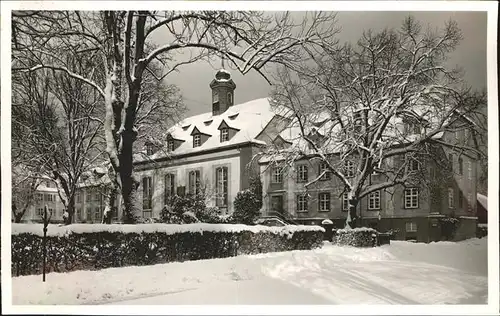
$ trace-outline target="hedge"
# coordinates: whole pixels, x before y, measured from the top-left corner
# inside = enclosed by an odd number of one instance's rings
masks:
[[[361,227],[362,228],[346,229],[338,229],[334,235],[332,242],[335,244],[342,246],[367,247],[373,247],[377,245],[377,231],[371,228]]]
[[[93,224],[76,224],[65,226],[49,225],[47,235],[47,259],[46,272],[66,272],[78,270],[95,270],[113,267],[140,265],[150,265],[178,261],[222,258],[245,254],[252,254],[281,251],[314,249],[322,245],[324,229],[318,226],[295,226],[275,227],[222,224],[197,224],[180,225],[164,224],[113,225]],[[42,274],[42,225],[32,224],[12,224],[12,275]]]

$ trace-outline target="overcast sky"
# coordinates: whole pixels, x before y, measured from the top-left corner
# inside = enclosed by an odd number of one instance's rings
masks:
[[[452,19],[458,22],[464,38],[457,50],[453,52],[449,61],[451,65],[459,65],[465,72],[465,80],[474,87],[480,89],[486,86],[486,56],[487,14],[483,12],[411,12],[414,17],[421,22],[424,27],[428,26],[441,28],[447,20]],[[205,62],[198,62],[193,64],[182,67],[179,73],[171,75],[168,80],[179,87],[183,95],[188,111],[185,116],[193,115],[211,111],[211,91],[208,85],[214,76],[216,69],[212,65]],[[344,11],[337,14],[338,25],[343,29],[338,36],[340,42],[356,42],[362,34],[363,30],[372,29],[376,31],[386,28],[399,28],[403,20],[410,12],[350,12]],[[244,76],[232,70],[232,77],[237,87],[234,95],[236,104],[259,98],[268,96],[272,88],[262,77],[254,72],[249,73]]]

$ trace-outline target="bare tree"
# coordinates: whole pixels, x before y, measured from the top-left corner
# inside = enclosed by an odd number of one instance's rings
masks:
[[[461,82],[461,71],[446,67],[446,58],[457,46],[462,38],[458,25],[452,21],[447,22],[442,30],[423,30],[420,24],[410,16],[404,20],[400,30],[366,31],[356,45],[347,44],[340,46],[325,41],[321,47],[305,50],[309,58],[306,62],[297,63],[278,72],[273,96],[276,108],[291,120],[289,140],[292,145],[283,150],[273,149],[269,151],[270,159],[290,164],[299,159],[319,160],[325,167],[320,175],[308,183],[306,188],[328,174],[333,174],[343,187],[349,202],[349,210],[345,227],[356,227],[356,208],[360,200],[371,193],[399,185],[406,186],[429,181],[428,174],[418,168],[432,161],[444,166],[448,164],[443,148],[460,153],[481,154],[470,142],[465,142],[444,136],[451,133],[466,133],[470,137],[465,131],[479,132],[479,126],[471,121],[470,116],[481,115],[479,106],[484,106],[485,94],[474,94]]]
[[[18,165],[17,166],[13,165],[12,174],[12,212],[14,223],[20,223],[28,210],[35,203],[36,191],[40,183],[40,175],[33,171]]]
[[[309,14],[307,18],[297,22],[287,13],[274,15],[255,12],[214,11],[192,12],[113,11],[93,12],[67,11],[43,12],[14,12],[13,17],[13,57],[19,61],[12,71],[34,71],[47,68],[65,73],[91,86],[101,95],[105,105],[104,127],[107,153],[123,198],[126,222],[136,222],[140,208],[137,197],[139,183],[133,174],[133,145],[137,137],[137,110],[143,89],[145,74],[149,72],[159,81],[180,66],[216,54],[225,58],[243,74],[253,70],[262,73],[266,64],[272,62],[285,64],[296,59],[298,50],[304,46],[317,44],[334,36],[337,30],[333,27],[335,16],[321,13]],[[103,75],[93,71],[80,73],[59,58],[60,54],[78,54],[84,50],[102,61]],[[151,35],[157,31],[164,31],[171,39],[165,45],[155,45],[151,40]],[[159,63],[164,67],[162,73],[156,73],[152,65]],[[182,52],[181,61],[177,58]]]
[[[23,130],[23,138],[13,143],[14,151],[20,156],[12,161],[32,170],[39,169],[38,175],[49,176],[56,183],[60,199],[65,209],[64,220],[68,224],[73,221],[75,198],[78,180],[81,174],[88,166],[93,164],[102,154],[97,145],[101,134],[102,122],[96,117],[100,97],[80,81],[74,79],[63,73],[49,72],[40,73],[17,74],[13,83],[14,100],[13,105],[13,120],[17,130]],[[29,115],[21,115],[24,111]]]

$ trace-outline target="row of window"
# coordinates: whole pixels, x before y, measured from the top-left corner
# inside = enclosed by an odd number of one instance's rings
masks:
[[[86,211],[84,215],[83,213],[83,209],[81,208],[76,208],[75,211],[75,218],[77,221],[81,221],[85,220],[88,222],[101,222],[103,217],[103,215],[104,207],[99,206],[95,207],[89,207],[91,206],[87,207],[86,206]],[[112,217],[113,221],[118,219],[118,214],[117,209],[116,207],[112,209]]]
[[[297,182],[300,183],[309,182],[309,166],[302,164],[297,166]],[[283,176],[284,168],[276,167],[272,168],[271,175],[271,179],[272,183],[283,183]],[[319,163],[318,171],[318,175],[324,174],[319,180],[324,181],[331,179],[331,172],[328,167],[327,163]],[[352,177],[355,173],[355,169],[353,161],[344,161],[344,173],[346,177]],[[420,171],[420,165],[419,161],[415,159],[411,159],[408,163],[408,170],[411,172]],[[461,176],[464,173],[463,158],[459,156],[458,161],[458,172]],[[472,181],[472,161],[469,160],[467,163],[468,171],[468,179]],[[449,160],[453,172],[454,166],[454,155],[450,153],[449,156]]]
[[[228,203],[228,182],[229,176],[228,171],[228,167],[219,167],[215,169],[215,182],[216,206],[221,207],[227,207]],[[149,213],[152,208],[153,186],[152,177],[148,176],[142,177],[143,203],[143,210]],[[163,202],[165,204],[170,196],[177,195],[183,195],[183,192],[179,192],[179,186],[176,193],[176,183],[175,174],[171,173],[166,173],[163,178],[164,183]],[[190,194],[197,195],[202,193],[201,172],[200,170],[193,170],[188,173],[188,193]]]
[[[57,197],[57,195],[56,194],[44,193],[37,193],[36,196],[36,201],[41,202],[43,201],[48,202],[55,202]]]
[[[408,188],[404,190],[404,207],[407,209],[415,209],[419,207],[419,188]],[[332,210],[332,200],[331,193],[327,192],[318,193],[318,211],[328,211]],[[368,194],[368,210],[381,210],[381,191],[376,191]],[[299,194],[296,198],[297,212],[307,212],[309,209],[309,194]],[[342,211],[349,211],[349,202],[347,193],[344,193],[342,197]],[[275,208],[277,205],[281,205],[283,204],[272,200],[272,204]]]
[[[220,131],[220,143],[229,141],[229,128],[221,128]],[[193,135],[193,148],[200,147],[202,144],[202,135],[198,133]],[[149,144],[146,144],[146,154],[149,156],[153,155],[155,151],[155,146],[152,144],[147,143]],[[171,152],[175,150],[175,141],[171,139],[167,141],[167,151]]]
[[[36,211],[36,215],[41,218],[42,216],[43,218],[44,212],[44,208],[37,208]],[[48,214],[50,214],[50,216],[54,216],[56,215],[55,213],[55,209],[51,208],[48,208]]]
[[[309,167],[306,165],[297,165],[297,182],[302,183],[309,181]],[[326,181],[331,179],[331,172],[328,167],[327,163],[321,163],[318,167],[318,175],[322,175],[319,180]],[[272,168],[271,175],[272,173],[271,179],[272,183],[283,183],[283,178],[284,168],[278,167],[274,167],[276,168]],[[346,167],[345,172],[346,176],[350,177],[354,176],[354,165],[351,161],[347,161],[345,165]]]
[[[297,182],[300,183],[309,182],[309,166],[302,164],[297,166]],[[318,165],[318,175],[322,175],[319,181],[326,181],[331,179],[331,172],[329,168],[327,163],[323,162]],[[272,169],[272,183],[283,183],[283,168],[276,167]],[[353,177],[355,174],[355,167],[353,162],[348,160],[344,162],[344,166],[343,170],[345,177]],[[409,164],[409,171],[416,171],[420,170],[420,165],[418,161],[413,159]]]
[[[229,141],[229,128],[224,128],[220,129],[220,143]],[[194,135],[193,136],[193,148],[199,147],[202,145],[201,140],[201,134],[196,134]],[[171,147],[170,144],[168,147],[173,149],[174,147],[173,141],[171,141],[172,143]]]
[[[324,192],[318,194],[318,207],[319,211],[331,211],[331,193]],[[380,210],[381,206],[381,198],[380,193],[381,192],[377,191],[370,194],[368,200],[368,210]],[[307,212],[308,208],[309,196],[306,194],[297,195],[297,211],[302,212]],[[342,211],[348,211],[349,207],[349,202],[347,193],[345,193],[342,198]]]

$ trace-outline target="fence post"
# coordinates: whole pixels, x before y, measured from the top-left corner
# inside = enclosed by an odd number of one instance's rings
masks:
[[[43,229],[42,247],[43,249],[43,272],[42,270],[43,276],[43,282],[45,282],[46,278],[46,251],[47,253],[46,244],[46,238],[47,228],[52,214],[48,213],[48,206],[46,205],[45,204],[44,209],[43,218],[42,216],[44,226]]]

